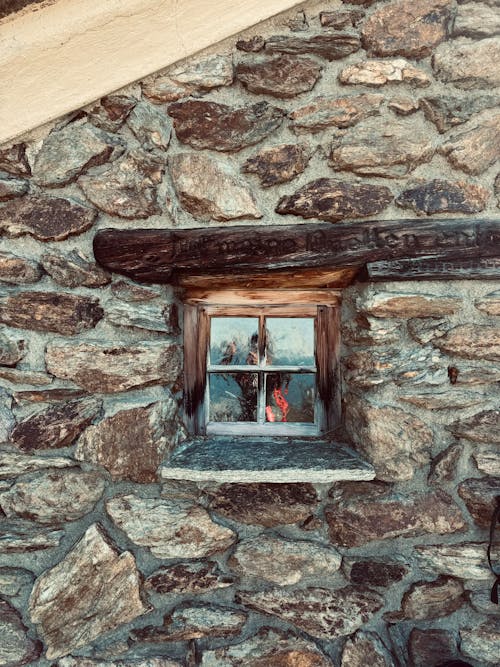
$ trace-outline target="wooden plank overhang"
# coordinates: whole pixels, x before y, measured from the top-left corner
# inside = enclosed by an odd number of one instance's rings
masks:
[[[196,287],[214,288],[218,286],[243,287],[250,282],[252,287],[280,286],[291,287],[346,286],[361,269],[368,279],[472,277],[477,278],[500,278],[500,220],[490,219],[423,219],[412,220],[402,219],[330,224],[302,224],[290,226],[242,226],[176,230],[123,230],[109,229],[99,231],[94,239],[94,253],[97,261],[107,269],[127,276],[137,281],[165,283]]]

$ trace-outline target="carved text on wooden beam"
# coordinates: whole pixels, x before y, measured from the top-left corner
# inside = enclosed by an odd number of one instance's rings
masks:
[[[443,279],[471,279],[496,280],[500,279],[500,248],[497,257],[490,257],[472,258],[459,260],[428,257],[368,263],[366,267],[367,275],[369,280],[380,280]]]
[[[371,221],[335,224],[300,224],[292,226],[244,226],[175,230],[101,230],[94,239],[94,251],[97,261],[106,268],[138,280],[153,282],[176,282],[179,276],[192,273],[225,274],[301,267],[305,268],[346,266],[384,260],[432,256],[436,259],[463,259],[500,255],[500,220],[418,219],[411,220]]]

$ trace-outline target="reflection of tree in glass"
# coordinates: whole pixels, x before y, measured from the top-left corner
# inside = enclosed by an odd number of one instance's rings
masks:
[[[256,374],[244,373],[239,373],[232,376],[241,389],[241,397],[238,397],[241,408],[241,414],[238,420],[247,421],[251,421],[255,419],[257,400],[258,379]],[[248,350],[244,363],[247,365],[257,365],[258,361],[258,333],[253,333],[244,346],[244,350]],[[242,356],[242,351],[238,350],[238,343],[234,339],[226,344],[226,348],[223,356],[219,363],[222,365],[227,365],[234,364],[238,357]],[[222,377],[227,380],[224,374]]]

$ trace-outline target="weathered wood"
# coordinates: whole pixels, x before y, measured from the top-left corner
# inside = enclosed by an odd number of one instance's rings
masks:
[[[250,305],[263,307],[276,306],[282,306],[295,308],[303,304],[315,305],[319,304],[339,305],[340,295],[337,291],[326,289],[303,289],[299,290],[289,289],[251,289],[247,290],[235,289],[212,290],[199,288],[187,291],[183,302],[190,304],[209,304],[213,306],[220,305],[226,307],[237,306],[240,311],[242,306]]]
[[[330,267],[336,268],[383,260],[432,256],[436,259],[466,260],[472,258],[498,256],[500,247],[500,220],[410,220],[372,221],[331,225],[317,224],[260,227],[252,226],[238,226],[226,228],[171,230],[121,230],[109,229],[98,232],[94,240],[94,252],[97,260],[102,266],[137,280],[164,283],[177,281],[180,275],[192,272],[212,274],[240,274],[246,270],[263,271],[270,269]]]
[[[500,257],[481,257],[465,259],[441,259],[433,257],[428,257],[413,259],[403,259],[392,261],[384,261],[368,263],[366,267],[366,272],[368,279],[373,281],[382,280],[439,279],[447,280],[452,279],[489,279],[496,280],[500,279]],[[497,253],[500,254],[500,248],[497,248]]]

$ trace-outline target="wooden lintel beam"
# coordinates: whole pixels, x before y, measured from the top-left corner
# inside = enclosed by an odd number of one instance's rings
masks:
[[[500,280],[500,247],[496,257],[477,257],[465,259],[455,259],[437,258],[433,256],[427,257],[368,263],[366,267],[367,278],[372,281],[426,279],[432,280],[465,279]]]

